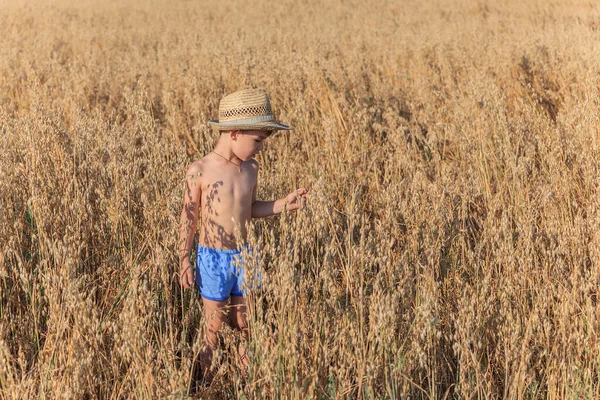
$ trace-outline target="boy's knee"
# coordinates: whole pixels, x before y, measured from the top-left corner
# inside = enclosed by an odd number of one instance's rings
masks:
[[[205,335],[205,340],[207,344],[213,349],[218,347],[220,340],[220,336],[222,324],[221,323],[217,324],[213,324],[209,323],[206,330]]]
[[[208,331],[205,336],[205,342],[207,347],[211,350],[215,350],[219,345],[220,340],[219,337],[218,332]]]

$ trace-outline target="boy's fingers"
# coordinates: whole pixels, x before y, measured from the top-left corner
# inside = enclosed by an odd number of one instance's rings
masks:
[[[180,273],[180,284],[183,288],[187,289],[191,288],[191,283],[193,278],[191,275],[191,271],[190,267],[188,267]]]
[[[299,188],[295,192],[291,193],[297,197],[300,196],[304,198],[307,192],[307,189],[303,188]]]

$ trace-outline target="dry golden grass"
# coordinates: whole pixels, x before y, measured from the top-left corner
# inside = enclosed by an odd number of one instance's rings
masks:
[[[279,119],[295,127],[295,132],[273,136],[261,156],[260,199],[277,198],[302,185],[312,189],[309,204],[304,211],[256,222],[251,241],[262,249],[267,277],[251,316],[252,335],[249,345],[253,361],[245,383],[234,355],[237,337],[226,331],[219,374],[205,397],[286,398],[592,398],[600,396],[600,347],[597,298],[600,281],[600,84],[599,75],[600,9],[595,1],[515,0],[353,1],[106,1],[58,2],[1,2],[0,13],[0,398],[184,398],[202,340],[203,316],[197,292],[180,290],[176,276],[178,224],[186,165],[210,150],[216,141],[206,122],[215,115],[222,95],[249,85],[268,89]]]

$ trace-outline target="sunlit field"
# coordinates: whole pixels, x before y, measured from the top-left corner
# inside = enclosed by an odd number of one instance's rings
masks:
[[[520,0],[482,1],[463,0],[187,1],[0,1],[0,398],[127,399],[131,398],[372,399],[596,398],[600,396],[600,332],[598,296],[600,281],[600,4],[592,0]],[[260,250],[265,278],[250,312],[250,368],[244,376],[237,354],[240,335],[226,329],[217,356],[218,373],[211,387],[194,395],[189,392],[203,340],[204,318],[198,291],[179,288],[178,237],[186,166],[211,151],[218,137],[206,122],[218,116],[218,102],[226,94],[249,86],[267,89],[277,119],[295,128],[270,137],[260,156],[258,199],[278,199],[299,186],[311,190],[304,210],[255,221],[248,241]]]

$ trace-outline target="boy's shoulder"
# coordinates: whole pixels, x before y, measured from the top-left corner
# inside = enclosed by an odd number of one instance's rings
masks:
[[[245,161],[243,165],[244,165],[244,170],[248,171],[254,178],[255,179],[257,178],[259,169],[259,163],[256,159],[252,158],[252,159]]]
[[[259,166],[259,164],[257,160],[253,158],[247,161],[247,162],[253,170],[258,170]]]
[[[187,179],[194,178],[201,178],[204,173],[206,169],[206,162],[205,158],[202,158],[191,163],[188,167],[186,173],[186,177]]]

